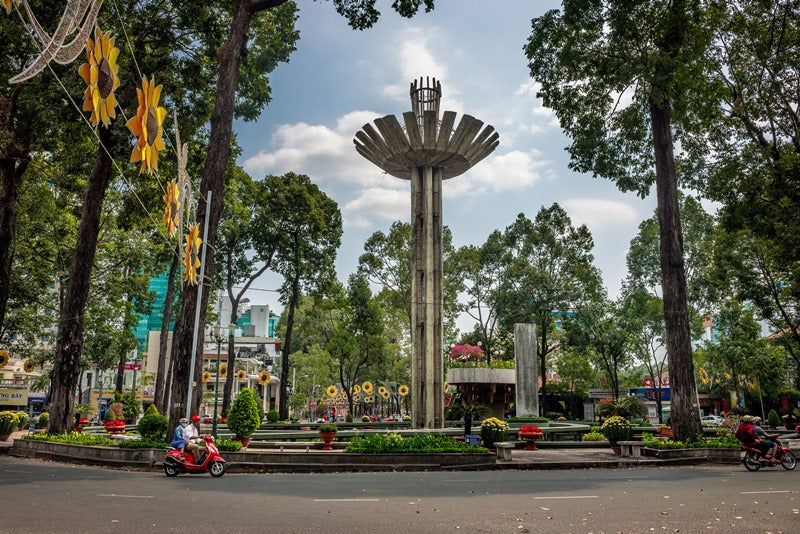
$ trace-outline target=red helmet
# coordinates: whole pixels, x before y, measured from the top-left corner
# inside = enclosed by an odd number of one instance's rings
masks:
[[[201,420],[200,416],[196,415],[194,415],[190,417],[191,421],[199,421]]]

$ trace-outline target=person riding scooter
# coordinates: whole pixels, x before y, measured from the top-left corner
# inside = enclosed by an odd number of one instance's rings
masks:
[[[196,464],[202,464],[201,454],[202,452],[198,444],[203,441],[199,433],[199,427],[201,418],[197,415],[193,415],[191,418],[191,424],[186,426],[184,430],[185,449],[193,455]]]

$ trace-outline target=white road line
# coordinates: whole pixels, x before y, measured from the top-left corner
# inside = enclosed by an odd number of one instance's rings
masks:
[[[554,496],[534,497],[534,500],[563,499],[586,499],[599,498],[595,495],[587,495],[585,496]]]
[[[380,499],[374,498],[341,498],[337,499],[313,499],[314,502],[380,502]]]
[[[767,494],[788,493],[792,493],[792,491],[790,490],[770,490],[768,491],[748,491],[740,492],[740,494]]]
[[[154,496],[148,495],[130,495],[110,494],[97,494],[98,497],[108,497],[131,498],[137,498],[150,499],[154,498]]]

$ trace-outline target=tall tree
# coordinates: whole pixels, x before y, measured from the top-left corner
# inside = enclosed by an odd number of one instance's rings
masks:
[[[674,139],[686,140],[685,149],[695,148],[682,134],[696,126],[686,108],[689,101],[696,107],[708,99],[703,73],[703,54],[710,41],[699,0],[675,0],[666,3],[655,0],[639,0],[627,2],[564,0],[563,13],[553,10],[532,21],[532,32],[526,47],[531,76],[542,85],[539,94],[546,105],[554,110],[562,127],[573,141],[569,148],[572,169],[612,179],[620,189],[647,195],[655,182],[659,218],[661,282],[664,301],[664,316],[672,396],[671,407],[676,439],[687,439],[700,433],[698,402],[695,387],[680,217]]]
[[[547,412],[547,377],[548,357],[560,344],[557,321],[567,315],[584,295],[596,292],[599,285],[599,273],[592,264],[593,239],[585,224],[575,229],[565,211],[557,203],[547,208],[541,208],[533,222],[522,214],[504,231],[503,240],[506,251],[503,260],[506,264],[505,275],[496,294],[496,305],[502,322],[507,325],[518,323],[534,323],[536,327],[539,375],[542,382],[541,391],[543,401],[540,406],[541,413]]]

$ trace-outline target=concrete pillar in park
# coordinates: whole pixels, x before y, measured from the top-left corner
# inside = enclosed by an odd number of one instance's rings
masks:
[[[516,385],[515,390],[516,394],[515,407],[517,417],[539,417],[538,389],[538,361],[536,349],[536,337],[535,324],[517,323],[514,326],[514,342]]]
[[[417,428],[443,428],[444,422],[442,313],[442,204],[441,195],[442,181],[462,174],[493,151],[499,143],[499,136],[490,125],[482,129],[483,122],[464,114],[455,127],[456,112],[446,110],[439,119],[441,84],[434,78],[411,82],[410,91],[412,111],[403,114],[403,125],[391,114],[364,125],[354,138],[357,152],[390,175],[411,181],[412,315],[412,427]]]

